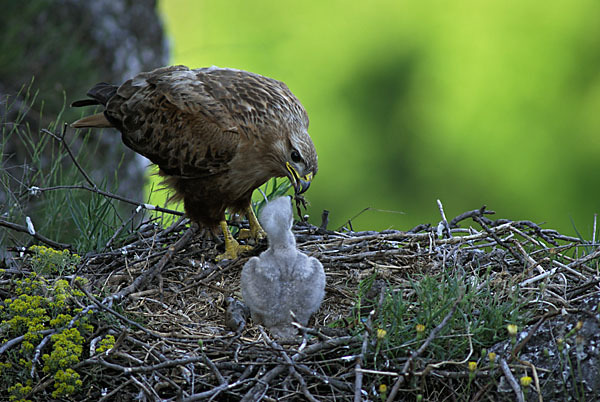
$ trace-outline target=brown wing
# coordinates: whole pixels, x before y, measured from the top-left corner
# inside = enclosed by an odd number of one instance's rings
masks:
[[[235,122],[225,108],[207,93],[203,83],[197,79],[195,73],[183,66],[174,66],[140,74],[119,87],[116,93],[108,102],[105,113],[108,120],[121,131],[124,143],[133,150],[145,156],[160,167],[166,174],[182,177],[204,177],[219,173],[228,169],[228,163],[233,157],[237,149],[240,137]]]
[[[282,82],[239,70],[212,68],[191,70],[184,66],[173,66],[142,73],[122,85],[108,102],[105,113],[108,120],[123,133],[123,142],[137,152],[147,157],[169,175],[198,178],[224,172],[229,168],[229,163],[239,149],[245,150],[244,143],[254,141],[268,141],[267,134],[278,132],[281,126],[308,125],[308,119],[306,113],[299,102]],[[288,116],[285,121],[281,121],[281,116]]]

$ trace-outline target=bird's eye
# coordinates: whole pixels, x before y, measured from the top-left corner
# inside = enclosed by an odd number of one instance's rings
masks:
[[[293,162],[298,163],[302,161],[302,159],[298,151],[294,149],[291,153],[291,158]]]

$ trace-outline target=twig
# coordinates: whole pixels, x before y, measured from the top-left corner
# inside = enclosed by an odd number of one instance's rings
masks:
[[[443,226],[443,232],[445,233],[445,237],[449,238],[453,237],[450,231],[450,227],[446,218],[446,217],[441,200],[437,199],[437,203],[442,219],[441,223]]]
[[[1,355],[8,350],[14,346],[20,343],[25,339],[25,335],[21,335],[21,336],[16,337],[4,343],[0,347],[0,355]],[[43,330],[38,333],[41,335],[46,335],[54,332],[56,330],[50,329],[46,329],[48,330]]]
[[[363,334],[363,340],[361,348],[361,352],[356,361],[355,370],[354,402],[360,402],[362,399],[362,389],[363,371],[361,366],[365,359],[369,337],[369,334],[372,333],[372,327],[373,318],[381,309],[386,293],[386,287],[381,287],[379,294],[378,303],[376,309],[371,310],[365,324],[365,330]]]
[[[527,253],[523,247],[519,242],[515,240],[514,243],[517,248],[521,254],[529,264],[526,269],[532,269],[536,267],[537,267],[540,272],[540,273],[544,273],[544,271],[542,267],[540,267],[540,263],[536,261]]]
[[[75,281],[76,287],[80,289],[97,307],[108,312],[123,321],[141,330],[147,334],[151,336],[160,338],[161,336],[156,334],[152,331],[146,328],[140,324],[132,320],[131,320],[99,301],[91,294],[89,292],[79,281]]]
[[[168,209],[153,205],[154,204],[143,203],[115,194],[104,191],[97,188],[92,188],[85,185],[57,185],[59,186],[48,187],[46,188],[32,187],[28,190],[31,191],[42,192],[66,189],[83,190],[99,194],[105,197],[115,199],[133,205],[140,206],[148,210],[153,210],[179,216],[183,216],[184,212]]]
[[[321,217],[321,223],[319,227],[320,230],[323,231],[327,231],[327,227],[329,222],[329,211],[327,210],[323,210]]]
[[[543,400],[539,379],[535,365],[530,362],[519,360],[520,363],[524,365],[529,367],[532,371],[532,374],[536,391],[538,395],[538,400],[539,402],[543,402]]]
[[[37,346],[35,349],[34,358],[30,361],[32,362],[32,366],[30,372],[30,377],[35,378],[36,365],[40,357],[42,349],[43,349],[46,344],[50,341],[51,337],[54,334],[47,334]]]
[[[363,333],[363,340],[361,348],[361,353],[357,357],[354,371],[355,371],[354,399],[355,402],[359,402],[363,400],[362,395],[362,385],[363,373],[361,365],[366,355],[367,350],[367,346],[369,338],[369,328],[371,324],[373,315],[376,310],[372,310],[369,315],[367,322],[365,325],[365,330]]]
[[[468,218],[481,217],[485,214],[491,215],[496,213],[494,212],[496,211],[486,210],[486,205],[484,205],[479,209],[473,210],[465,212],[457,216],[451,220],[449,224],[450,228],[454,228],[458,227],[459,222]]]
[[[122,383],[113,390],[105,395],[100,399],[99,398],[98,402],[102,402],[107,400],[111,400],[112,396],[114,395],[118,392],[123,388],[132,383],[133,381],[132,379],[128,379],[128,380]]]
[[[508,250],[512,256],[524,266],[527,266],[526,262],[522,256],[514,251],[508,244],[498,237],[498,236],[495,232],[491,230],[481,217],[474,216],[473,218],[476,222],[480,224],[483,229],[500,245]]]
[[[597,221],[598,215],[596,212],[594,215],[593,226],[592,243],[593,244],[597,243],[596,242]]]
[[[532,283],[534,283],[541,280],[554,275],[558,269],[559,268],[553,268],[551,270],[527,279],[523,281],[517,286],[522,287],[523,287]],[[514,290],[517,287],[513,287]]]
[[[65,149],[69,155],[71,159],[79,171],[84,177],[87,182],[95,189],[98,187],[96,185],[80,165],[71,150],[67,142],[64,140],[68,129],[68,124],[64,123],[61,135],[60,137],[56,135],[50,131],[46,129],[42,129],[41,132],[51,135],[54,138],[61,143],[61,144]]]
[[[111,245],[112,243],[124,229],[135,217],[143,208],[140,206],[138,206],[126,221],[124,221],[120,227],[115,232],[107,242],[104,248],[104,250],[108,249]]]
[[[137,290],[142,286],[152,281],[162,270],[171,258],[180,250],[186,246],[196,231],[196,227],[192,225],[184,234],[173,246],[169,247],[168,251],[154,267],[146,271],[140,275],[128,286],[113,295],[106,297],[101,303],[111,305],[113,301],[120,300]]]
[[[88,363],[97,362],[104,366],[121,372],[125,374],[142,373],[147,373],[166,368],[181,366],[192,363],[203,362],[205,360],[203,356],[196,356],[170,360],[153,365],[143,365],[131,367],[127,367],[107,361],[100,356],[91,359]]]
[[[295,362],[313,354],[320,352],[325,349],[334,348],[342,345],[346,345],[354,341],[360,340],[359,338],[354,336],[342,336],[344,337],[334,338],[308,346],[303,352],[298,352],[291,357],[291,360]],[[266,373],[258,380],[256,385],[249,390],[240,401],[249,402],[259,400],[261,395],[265,392],[269,385],[269,383],[285,370],[285,366],[281,365],[280,364]]]
[[[572,262],[568,265],[568,267],[573,268],[577,267],[599,257],[600,257],[600,247],[593,252],[587,255]]]
[[[208,356],[207,357],[203,350],[202,355],[204,363],[212,370],[220,385],[226,384],[227,383],[220,371],[217,367]]]
[[[40,234],[36,231],[33,233],[30,232],[26,226],[19,225],[2,219],[0,219],[0,226],[3,226],[19,232],[27,233],[34,238],[56,249],[73,249],[72,245],[63,243],[57,242],[46,237]]]
[[[152,387],[150,387],[143,381],[138,380],[135,376],[131,376],[131,378],[136,385],[142,389],[147,396],[149,400],[158,400],[162,399],[160,397]]]
[[[180,399],[184,402],[188,402],[200,400],[203,400],[210,397],[214,396],[230,387],[229,384],[225,383],[204,392],[191,395],[185,398]]]
[[[518,382],[514,376],[511,372],[509,367],[505,359],[501,358],[499,360],[499,364],[505,376],[512,388],[515,393],[518,402],[524,402],[524,397],[521,389]]]
[[[298,381],[302,390],[303,395],[310,401],[314,402],[318,401],[314,397],[309,391],[305,380],[297,371],[294,363],[290,358],[283,348],[273,340],[272,341],[261,326],[258,327],[263,337],[268,344],[280,353],[284,359],[288,366],[290,372]]]
[[[554,310],[556,311],[550,311],[543,315],[533,327],[529,331],[523,340],[516,345],[511,353],[510,357],[508,358],[508,362],[510,362],[516,357],[517,357],[520,351],[527,343],[537,331],[542,324],[549,318],[557,315],[561,312]]]

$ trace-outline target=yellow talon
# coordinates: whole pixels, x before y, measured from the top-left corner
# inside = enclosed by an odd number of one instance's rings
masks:
[[[216,261],[220,261],[226,259],[235,259],[244,252],[252,250],[252,247],[247,245],[240,245],[233,237],[229,229],[226,221],[222,220],[219,224],[224,235],[225,243],[225,252],[216,257]],[[249,222],[249,230],[245,229],[240,230],[238,237],[241,239],[252,239],[257,242],[262,239],[266,238],[266,233],[260,224],[250,204],[246,209],[245,213]]]
[[[238,256],[244,252],[252,250],[252,246],[241,245],[234,239],[229,230],[226,221],[222,220],[220,224],[221,229],[224,235],[225,243],[225,253],[221,254],[216,257],[216,261],[222,261],[220,260],[230,259],[230,260],[238,258]]]

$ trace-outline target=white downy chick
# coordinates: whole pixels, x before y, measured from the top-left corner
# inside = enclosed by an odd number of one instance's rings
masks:
[[[241,289],[243,298],[250,311],[254,321],[267,327],[273,335],[279,338],[289,338],[298,332],[291,324],[292,318],[290,311],[294,313],[298,322],[306,326],[310,317],[319,307],[324,297],[325,276],[322,264],[315,257],[309,257],[296,249],[296,242],[292,232],[293,216],[290,197],[281,197],[269,202],[262,211],[260,221],[268,236],[269,247],[258,257],[252,257],[244,266],[241,277]]]

